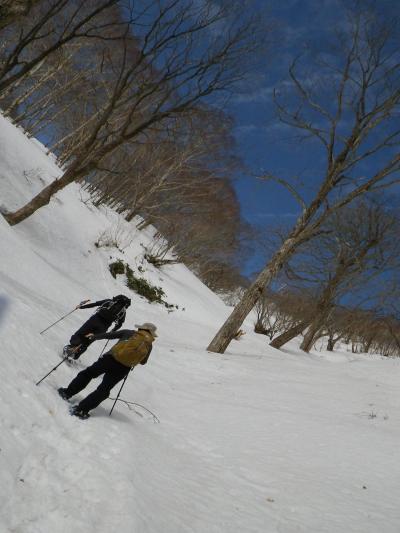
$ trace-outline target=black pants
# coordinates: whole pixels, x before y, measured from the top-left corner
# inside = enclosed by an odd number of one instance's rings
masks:
[[[79,403],[78,408],[87,412],[95,408],[109,396],[111,389],[129,373],[130,368],[123,365],[114,359],[112,355],[108,352],[101,357],[93,364],[84,370],[78,373],[66,389],[67,396],[73,396],[85,388],[91,380],[104,374],[102,381],[95,391],[90,394],[83,400]]]
[[[111,323],[103,321],[99,316],[94,315],[86,322],[71,336],[70,343],[71,346],[80,346],[79,350],[76,352],[77,358],[83,353],[87,350],[88,346],[94,341],[89,339],[85,335],[92,333],[96,334],[105,333],[111,324]]]

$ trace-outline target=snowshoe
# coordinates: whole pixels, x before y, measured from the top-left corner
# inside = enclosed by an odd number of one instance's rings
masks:
[[[72,347],[71,345],[67,345],[63,347],[62,355],[65,357],[70,357],[72,354],[71,349],[72,351]]]
[[[90,414],[77,406],[73,406],[70,410],[70,414],[84,420],[89,418],[90,416]]]
[[[77,360],[80,356],[82,352],[81,349],[81,345],[75,346],[67,345],[65,346],[64,346],[62,354],[64,358],[66,357],[68,363],[72,363]]]

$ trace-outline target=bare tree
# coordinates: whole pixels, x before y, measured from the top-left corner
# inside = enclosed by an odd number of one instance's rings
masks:
[[[59,130],[59,121],[65,119],[66,115],[70,116],[72,108],[76,108],[77,96],[83,92],[87,101],[90,93],[85,81],[90,71],[90,65],[86,66],[84,74],[76,66],[76,57],[82,55],[82,42],[81,46],[67,45],[53,54],[36,69],[13,85],[0,96],[0,103],[3,109],[3,116],[10,117],[14,123],[21,124],[29,135],[37,135],[45,129],[47,138],[52,138],[48,133]]]
[[[333,332],[335,319],[339,322],[343,312],[339,315],[338,305],[343,298],[351,296],[355,299],[358,291],[370,293],[367,301],[371,303],[373,289],[372,283],[386,271],[396,268],[399,263],[400,248],[395,237],[399,227],[396,216],[378,205],[370,205],[360,201],[357,205],[339,210],[322,228],[323,232],[318,238],[305,244],[286,266],[288,284],[305,285],[313,294],[312,314],[306,313],[310,321],[302,323],[308,328],[301,345],[302,350],[308,352],[316,341],[325,334],[328,328]],[[361,298],[365,305],[365,295],[360,293]],[[331,345],[335,336],[331,335]]]
[[[282,100],[282,95],[277,92],[275,96],[279,117],[282,122],[312,138],[321,149],[325,162],[325,173],[319,177],[317,189],[311,201],[306,202],[292,183],[279,177],[265,175],[265,179],[274,179],[286,186],[301,204],[301,213],[287,237],[245,293],[242,299],[208,346],[208,350],[223,353],[260,296],[299,246],[318,235],[321,226],[331,214],[368,192],[374,193],[399,182],[400,158],[399,150],[400,132],[398,120],[400,97],[400,64],[396,59],[398,44],[393,26],[386,21],[380,24],[376,17],[369,14],[353,14],[346,29],[339,37],[339,47],[333,52],[331,62],[326,59],[318,63],[317,77],[324,80],[324,86],[303,81],[298,73],[298,59],[289,70],[294,92],[285,105]]]
[[[286,292],[282,293],[272,293],[264,294],[258,301],[255,306],[256,316],[256,321],[254,325],[254,332],[266,335],[271,340],[279,333],[283,331],[287,331],[293,327],[299,321],[294,317],[295,313],[289,311],[287,299],[290,298],[291,302],[296,298]]]
[[[317,339],[339,299],[345,294],[349,294],[361,286],[363,290],[367,290],[368,282],[388,269],[393,269],[399,260],[399,248],[395,236],[399,230],[399,225],[395,217],[379,206],[368,206],[363,202],[355,207],[340,210],[332,219],[331,223],[334,239],[328,238],[323,239],[328,255],[321,248],[319,257],[314,257],[314,263],[327,267],[326,272],[326,279],[316,307],[316,315],[309,327],[300,348],[308,352]],[[330,269],[325,263],[325,258],[331,263],[330,252],[334,252]]]
[[[28,15],[33,6],[41,0],[0,0],[0,30],[11,24],[17,20],[22,16]]]
[[[212,289],[218,291],[232,289],[235,280],[243,283],[238,271],[238,251],[244,251],[244,241],[241,237],[244,231],[244,224],[240,215],[240,206],[230,179],[240,166],[237,157],[233,157],[233,146],[231,138],[232,121],[222,113],[203,105],[193,110],[183,119],[176,120],[168,130],[151,130],[147,133],[145,143],[137,145],[125,145],[103,160],[101,172],[98,168],[85,186],[91,193],[96,205],[104,202],[125,215],[127,221],[138,215],[142,218],[139,226],[141,230],[151,223],[160,230],[163,236],[147,253],[148,259],[159,266],[164,263],[171,262],[171,252],[175,259],[184,263],[191,269]]]
[[[213,284],[213,288],[217,288],[215,284],[219,279],[223,287],[223,276],[229,272],[227,265],[231,265],[234,271],[237,264],[235,257],[239,249],[243,250],[241,236],[243,223],[240,214],[240,208],[232,185],[228,180],[214,179],[214,181],[205,184],[200,182],[200,187],[195,189],[199,194],[181,199],[178,195],[178,202],[169,213],[164,212],[165,220],[157,219],[157,225],[173,246],[176,253],[183,262],[209,284]]]
[[[301,289],[286,289],[284,298],[280,302],[281,311],[291,318],[284,331],[277,336],[270,342],[270,346],[279,349],[293,339],[302,334],[304,330],[308,327],[315,315],[315,299],[309,290]]]
[[[353,315],[358,310],[354,309],[348,309],[337,305],[330,313],[325,322],[324,329],[321,333],[321,336],[327,337],[327,351],[334,351],[335,345],[341,340],[348,336],[350,331]]]
[[[0,56],[0,94],[31,72],[56,51],[72,41],[83,39],[103,39],[102,33],[114,23],[106,23],[96,24],[96,19],[105,12],[111,9],[117,4],[118,0],[41,0],[37,2],[32,2],[28,17],[18,17],[15,24],[7,27],[2,31],[3,43]]]
[[[107,202],[111,206],[125,213],[128,221],[139,215],[149,223],[157,224],[157,220],[165,220],[169,214],[188,209],[192,212],[197,203],[204,212],[204,198],[215,196],[214,191],[224,186],[223,179],[236,171],[230,160],[233,151],[220,149],[220,145],[225,145],[229,129],[231,125],[223,113],[201,106],[175,121],[165,130],[157,128],[149,128],[144,143],[126,143],[103,160],[101,167],[92,177],[88,186],[97,203]],[[229,126],[221,128],[223,122],[228,122]]]
[[[329,322],[326,331],[327,335],[333,335],[335,339],[343,339],[343,342],[351,345],[351,349],[353,353],[378,353],[384,356],[400,356],[400,324],[398,318],[392,315],[382,314],[382,308],[376,307],[377,308],[367,310],[354,308],[341,308],[337,310],[335,320]],[[329,348],[329,337],[328,339],[328,350]]]
[[[243,76],[243,69],[249,68],[243,61],[256,45],[258,36],[254,29],[255,17],[244,18],[243,13],[235,13],[231,6],[217,6],[212,2],[188,2],[184,0],[167,0],[169,1],[133,4],[130,20],[126,24],[126,34],[118,54],[111,54],[103,62],[103,90],[107,98],[101,109],[94,109],[79,145],[74,149],[63,176],[46,187],[28,203],[13,213],[4,213],[5,218],[12,225],[20,222],[48,203],[51,197],[73,181],[81,179],[97,168],[105,157],[126,143],[143,142],[149,129],[156,126],[165,128],[177,117],[187,112],[212,93],[224,91]],[[221,24],[225,26],[224,36],[215,31]],[[132,48],[132,42],[137,53],[128,53]]]

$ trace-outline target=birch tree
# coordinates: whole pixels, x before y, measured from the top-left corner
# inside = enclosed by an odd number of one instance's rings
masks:
[[[400,129],[398,118],[400,98],[400,64],[398,60],[398,41],[394,26],[368,13],[351,14],[347,28],[338,35],[337,44],[331,55],[318,61],[314,77],[324,82],[311,82],[301,76],[301,58],[294,60],[289,72],[292,92],[287,100],[279,91],[275,91],[275,100],[279,119],[286,125],[314,140],[316,155],[324,158],[324,170],[317,175],[310,176],[310,184],[316,184],[314,196],[306,201],[291,181],[279,176],[268,175],[261,176],[266,180],[274,180],[282,184],[294,195],[301,209],[299,217],[283,242],[244,294],[241,300],[207,347],[212,352],[223,353],[262,293],[301,245],[318,235],[321,226],[334,212],[367,193],[373,194],[400,182],[400,155],[399,151]]]
[[[47,205],[53,195],[72,182],[87,176],[97,168],[103,159],[125,143],[143,142],[147,132],[152,126],[167,127],[169,122],[188,112],[213,93],[221,93],[241,79],[248,65],[245,61],[258,45],[259,34],[256,30],[258,23],[255,16],[248,12],[236,11],[232,5],[216,4],[210,1],[196,2],[185,0],[168,0],[161,2],[151,0],[132,4],[129,20],[126,24],[125,36],[119,45],[118,53],[111,53],[105,57],[102,66],[103,85],[99,87],[107,98],[101,108],[95,109],[78,146],[74,149],[61,177],[47,186],[28,203],[12,213],[4,213],[6,220],[12,225],[23,221],[41,207]]]

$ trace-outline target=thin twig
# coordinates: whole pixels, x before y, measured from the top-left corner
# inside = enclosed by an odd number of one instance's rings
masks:
[[[160,423],[160,421],[158,417],[150,410],[142,405],[137,403],[124,400],[120,398],[114,399],[116,398],[109,397],[108,399],[116,401],[120,401],[127,405],[128,409],[137,412],[140,416],[140,413],[136,411],[135,410],[132,406],[137,406],[143,409],[149,413],[150,413],[153,419],[154,423]]]

